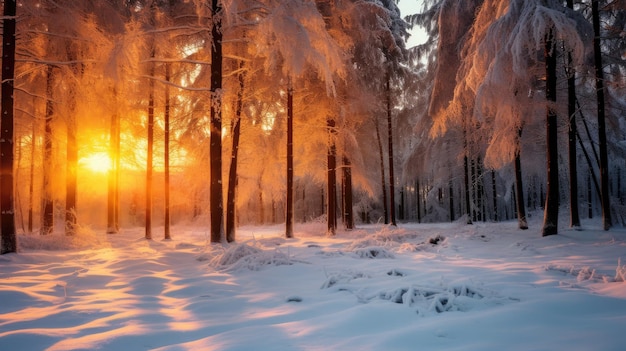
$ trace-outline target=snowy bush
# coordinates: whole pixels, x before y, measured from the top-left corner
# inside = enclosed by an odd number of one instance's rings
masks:
[[[342,271],[344,272],[340,272],[329,274],[327,274],[327,280],[322,284],[321,289],[325,289],[330,288],[338,284],[344,283],[348,283],[356,279],[365,278],[371,278],[364,273],[360,272],[346,271]]]
[[[290,256],[282,252],[278,249],[270,250],[264,250],[244,243],[230,245],[223,253],[216,256],[210,261],[210,265],[219,269],[223,269],[231,271],[235,271],[245,269],[256,271],[261,269],[265,266],[270,266],[291,265],[295,262],[303,262],[294,259]]]
[[[374,259],[375,258],[379,259],[382,258],[387,258],[391,259],[395,258],[395,255],[386,249],[382,247],[372,246],[374,247],[369,247],[355,250],[354,254],[355,253],[357,257],[362,258]]]
[[[500,304],[507,301],[517,301],[514,299],[500,297],[495,294],[467,285],[457,285],[438,287],[414,286],[398,288],[388,291],[383,291],[379,293],[377,297],[382,300],[385,300],[415,308],[417,313],[421,315],[454,311],[468,311],[480,304]]]
[[[18,244],[20,250],[63,250],[78,249],[99,248],[110,247],[106,234],[94,231],[88,226],[76,224],[74,228],[75,232],[74,235],[65,235],[64,230],[56,230],[52,233],[47,235],[40,235],[39,233],[21,234],[18,235]]]
[[[626,265],[621,265],[621,259],[622,258],[618,259],[618,264],[616,270],[616,274],[614,280],[616,282],[626,282]]]

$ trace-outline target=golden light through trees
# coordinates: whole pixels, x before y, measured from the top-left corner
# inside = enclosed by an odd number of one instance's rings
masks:
[[[86,156],[81,157],[79,161],[79,165],[84,168],[96,173],[104,173],[108,172],[111,168],[111,160],[108,154],[104,152],[96,152],[90,154]]]

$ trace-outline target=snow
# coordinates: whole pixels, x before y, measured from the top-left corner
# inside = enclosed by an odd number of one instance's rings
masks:
[[[245,227],[238,230],[238,244],[210,245],[206,229],[199,226],[174,226],[172,241],[144,241],[142,228],[122,230],[121,234],[107,235],[84,227],[76,237],[20,235],[21,253],[0,256],[0,350],[473,350],[623,350],[626,321],[626,265],[626,231],[620,228],[601,232],[599,222],[586,221],[580,231],[561,228],[559,235],[541,238],[537,229],[519,231],[515,222],[465,224],[461,221],[447,224],[402,224],[397,228],[373,224],[327,238],[323,223],[296,224],[296,239],[283,239],[283,226]],[[530,228],[540,228],[541,214],[531,217]]]

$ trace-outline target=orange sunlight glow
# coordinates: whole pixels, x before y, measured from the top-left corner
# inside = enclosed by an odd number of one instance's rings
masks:
[[[84,167],[96,173],[104,173],[108,172],[111,168],[111,160],[107,152],[96,152],[86,156],[80,158],[79,164]]]

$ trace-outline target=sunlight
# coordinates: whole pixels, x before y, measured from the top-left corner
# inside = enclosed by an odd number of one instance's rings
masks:
[[[84,167],[96,173],[104,173],[108,172],[111,168],[111,160],[107,152],[96,152],[84,157],[79,160],[79,164]]]

